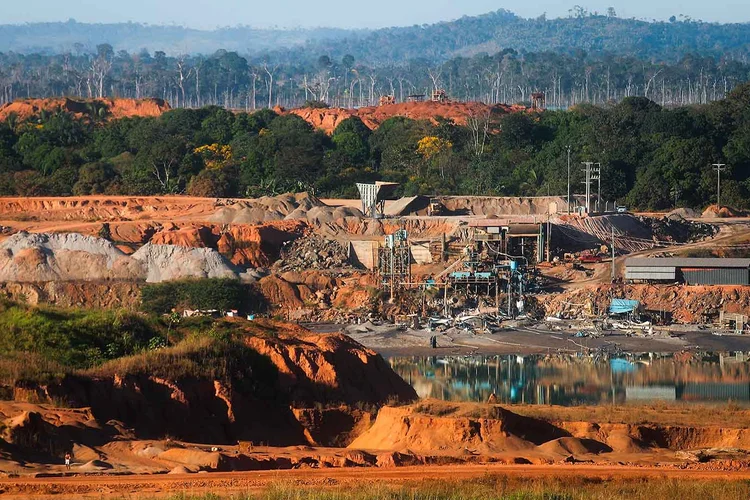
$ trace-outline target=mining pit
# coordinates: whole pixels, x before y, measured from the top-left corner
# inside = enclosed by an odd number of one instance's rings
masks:
[[[565,198],[416,197],[384,201],[380,216],[373,218],[359,200],[320,200],[306,192],[254,199],[212,199],[181,197],[0,198],[0,292],[9,300],[66,307],[139,310],[144,285],[182,279],[231,278],[251,286],[259,298],[249,310],[232,311],[231,325],[248,331],[247,343],[282,374],[275,389],[287,399],[272,403],[255,393],[230,390],[217,379],[180,380],[116,372],[84,373],[52,383],[3,387],[6,401],[1,403],[0,489],[15,496],[101,492],[105,496],[121,495],[149,478],[145,492],[167,493],[176,480],[201,492],[231,480],[250,489],[271,481],[264,476],[222,475],[240,471],[305,470],[351,482],[346,470],[355,467],[397,476],[395,469],[473,474],[519,467],[602,474],[717,473],[728,470],[747,477],[750,373],[743,353],[750,351],[750,283],[742,283],[750,221],[741,214],[717,218],[718,212],[658,214],[598,213],[569,215]],[[633,257],[664,263],[645,280],[627,279]],[[468,377],[457,390],[459,372],[484,370],[494,378]],[[69,470],[60,462],[60,452],[71,449],[75,465]],[[201,487],[190,476],[206,470],[215,473]],[[697,402],[725,405],[709,410],[685,406]],[[624,409],[600,412],[603,400]],[[707,282],[688,284],[696,275]]]

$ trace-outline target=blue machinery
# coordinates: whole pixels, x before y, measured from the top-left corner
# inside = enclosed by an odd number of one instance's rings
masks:
[[[486,293],[489,297],[494,291],[497,310],[500,312],[500,294],[505,293],[507,305],[507,317],[514,317],[516,313],[523,313],[524,309],[523,297],[525,288],[528,289],[527,274],[527,268],[524,257],[520,256],[515,257],[505,255],[503,260],[481,259],[475,251],[468,251],[466,260],[463,264],[463,270],[454,271],[447,275],[444,284],[445,289],[444,298],[445,307],[444,314],[448,316],[449,288],[456,290],[461,289],[472,291],[477,295]],[[514,301],[514,294],[517,300]]]

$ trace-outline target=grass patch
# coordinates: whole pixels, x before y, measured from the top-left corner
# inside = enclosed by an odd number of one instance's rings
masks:
[[[6,388],[28,384],[46,384],[73,375],[90,377],[119,375],[154,376],[176,381],[185,378],[219,380],[240,389],[250,390],[260,396],[274,397],[272,389],[278,377],[276,367],[265,357],[245,345],[244,335],[255,334],[227,320],[201,317],[180,320],[176,324],[168,318],[120,311],[82,310],[32,306],[9,302],[0,302],[0,384]],[[271,326],[259,333],[271,336]]]
[[[36,307],[4,301],[0,303],[0,357],[11,359],[21,353],[27,353],[38,359],[72,369],[83,369],[100,364],[107,360],[138,352],[148,347],[153,338],[160,337],[159,329],[153,322],[142,316],[122,311],[64,309],[48,307]]]
[[[704,500],[718,498],[726,500],[743,499],[750,497],[750,483],[743,481],[700,480],[655,478],[603,480],[591,478],[554,476],[537,478],[528,478],[506,475],[488,475],[478,479],[458,481],[446,480],[425,480],[394,484],[386,482],[360,482],[355,489],[349,485],[326,487],[304,485],[294,482],[277,482],[258,493],[238,493],[222,495],[215,493],[199,495],[179,493],[160,498],[172,500],[216,500],[221,499],[244,500],[254,499],[279,500],[471,500],[647,500],[654,498],[679,498],[683,500]]]
[[[278,378],[278,370],[269,359],[246,346],[238,335],[223,331],[209,330],[208,332],[192,334],[174,346],[123,357],[107,362],[100,366],[87,370],[82,374],[93,377],[108,377],[116,375],[152,376],[175,381],[186,379],[202,379],[217,380],[244,392],[251,392],[257,397],[264,399],[275,399],[277,396],[274,389]]]

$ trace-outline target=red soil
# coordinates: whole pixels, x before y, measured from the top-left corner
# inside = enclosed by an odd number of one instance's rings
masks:
[[[147,99],[103,99],[75,100],[68,98],[50,98],[46,99],[24,99],[5,104],[0,109],[0,121],[5,121],[10,115],[14,115],[21,120],[26,120],[42,111],[53,112],[61,110],[81,116],[88,113],[87,104],[91,102],[98,102],[106,105],[108,110],[107,118],[114,119],[129,117],[158,116],[170,109],[169,104],[162,99],[151,98]]]
[[[315,127],[324,131],[329,134],[333,132],[338,125],[347,118],[354,116],[361,118],[365,125],[372,129],[379,127],[381,123],[390,118],[400,116],[418,120],[429,120],[436,123],[438,117],[449,119],[460,125],[466,125],[468,117],[475,116],[480,118],[489,115],[500,115],[515,112],[523,112],[528,110],[524,106],[498,104],[492,106],[477,102],[410,102],[373,107],[364,107],[356,109],[334,108],[300,108],[287,111],[281,108],[276,108],[279,112],[298,115]]]

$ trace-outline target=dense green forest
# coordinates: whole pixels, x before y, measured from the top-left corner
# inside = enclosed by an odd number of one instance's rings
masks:
[[[645,209],[663,209],[675,206],[704,206],[714,199],[716,177],[709,165],[715,161],[728,163],[721,201],[746,208],[750,198],[750,83],[736,87],[726,99],[707,104],[670,109],[642,97],[630,97],[617,104],[604,106],[580,105],[568,111],[493,115],[486,127],[478,121],[467,128],[439,118],[435,124],[398,117],[387,120],[372,132],[356,117],[343,121],[329,138],[295,115],[281,115],[267,109],[251,113],[234,113],[218,107],[172,110],[157,118],[106,120],[106,110],[93,110],[89,118],[77,119],[63,112],[45,113],[23,124],[11,119],[0,125],[0,193],[24,195],[148,194],[183,193],[204,196],[255,196],[293,190],[309,190],[320,196],[355,196],[354,182],[380,179],[401,182],[401,194],[541,195],[566,193],[567,149],[570,145],[574,190],[580,192],[580,161],[602,162],[602,196]]]

